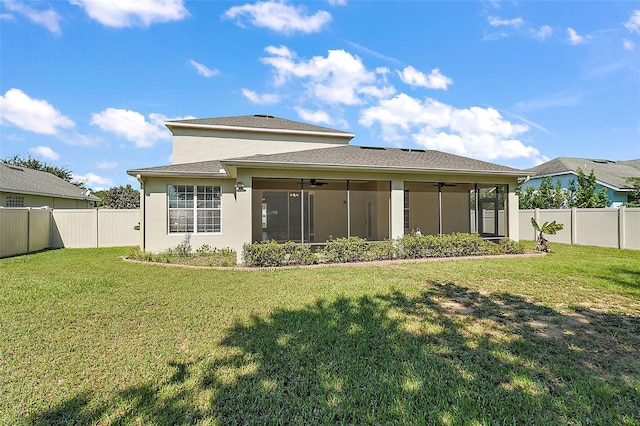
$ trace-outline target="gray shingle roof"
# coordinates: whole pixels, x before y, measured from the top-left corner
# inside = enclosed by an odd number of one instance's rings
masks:
[[[192,175],[218,176],[222,177],[227,176],[219,160],[176,164],[161,166],[127,170],[127,174],[134,176],[137,174],[163,176],[163,175],[170,176],[185,174]]]
[[[570,172],[577,173],[577,169],[580,168],[587,174],[594,170],[597,180],[615,189],[623,189],[632,187],[626,181],[626,177],[640,177],[640,159],[623,161],[617,161],[593,159],[566,157],[559,157],[527,170],[535,176],[540,176],[555,175]]]
[[[241,165],[246,164],[281,164],[307,166],[325,166],[345,168],[393,169],[419,171],[450,171],[485,172],[518,176],[524,175],[521,171],[510,167],[433,150],[423,150],[392,148],[367,147],[347,145],[341,146],[275,154],[257,155],[226,160],[222,160],[223,164]]]
[[[173,120],[167,121],[166,124],[169,128],[174,123],[213,126],[226,126],[261,129],[280,130],[327,133],[342,134],[346,137],[350,136],[353,137],[351,133],[320,126],[318,126],[267,115],[246,115],[244,116],[237,116],[199,119]]]
[[[0,163],[0,191],[27,194],[64,198],[78,199],[85,200],[100,201],[100,198],[93,195],[85,196],[84,190],[50,173],[37,170]]]

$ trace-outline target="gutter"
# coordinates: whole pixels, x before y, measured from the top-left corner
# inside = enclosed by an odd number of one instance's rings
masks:
[[[283,129],[271,129],[247,127],[203,124],[180,123],[174,122],[165,122],[165,126],[171,130],[173,128],[193,128],[215,130],[234,131],[258,133],[281,134],[301,135],[320,136],[348,139],[354,138],[356,134],[350,133],[324,132]]]
[[[221,160],[221,163],[226,170],[228,166],[234,167],[255,168],[300,169],[329,170],[364,171],[375,172],[382,171],[396,173],[442,173],[471,174],[475,175],[479,174],[520,177],[526,177],[525,173],[516,170],[512,171],[471,170],[449,169],[434,168],[430,169],[420,168],[403,168],[386,166],[366,165],[319,164],[283,162],[264,162],[228,160]]]

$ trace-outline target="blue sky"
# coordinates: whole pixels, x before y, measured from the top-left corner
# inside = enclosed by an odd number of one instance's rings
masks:
[[[159,0],[47,1],[0,0],[0,157],[30,155],[67,168],[94,190],[137,182],[126,174],[126,169],[171,164],[171,135],[162,122],[167,119],[266,114],[354,132],[352,144],[436,149],[524,169],[559,156],[616,159],[640,158],[640,2],[590,1],[545,2],[533,1],[438,2],[416,1],[271,1],[249,2]]]

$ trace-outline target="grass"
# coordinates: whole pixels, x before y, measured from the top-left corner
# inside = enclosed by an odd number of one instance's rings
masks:
[[[0,260],[0,424],[363,424],[640,424],[640,252],[553,244],[554,253],[541,258],[487,259],[372,267],[245,271],[192,270],[121,262],[129,249],[65,249]]]

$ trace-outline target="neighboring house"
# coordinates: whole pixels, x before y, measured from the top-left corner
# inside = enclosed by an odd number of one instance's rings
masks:
[[[596,193],[605,187],[610,207],[616,208],[629,201],[628,197],[634,187],[625,180],[629,177],[640,177],[640,159],[624,161],[563,157],[559,157],[529,169],[523,171],[531,177],[522,186],[523,191],[531,185],[536,190],[540,185],[543,177],[551,177],[553,186],[558,180],[562,187],[568,189],[572,180],[577,184],[578,168],[582,169],[585,175],[589,175],[592,169],[595,173],[597,184]]]
[[[100,198],[90,194],[90,191],[78,187],[50,173],[4,163],[0,163],[0,207],[46,207],[61,209],[93,208]]]
[[[233,247],[240,255],[243,244],[267,240],[323,243],[332,238],[357,236],[371,240],[394,238],[418,229],[424,234],[463,232],[477,232],[487,238],[510,238],[518,241],[518,199],[515,191],[521,171],[508,167],[436,151],[348,145],[355,134],[269,116],[248,116],[170,121],[164,123],[173,133],[173,165],[127,170],[141,182],[142,248],[147,251],[160,251],[177,246],[189,232],[191,246]]]

